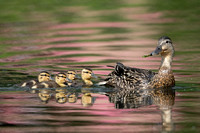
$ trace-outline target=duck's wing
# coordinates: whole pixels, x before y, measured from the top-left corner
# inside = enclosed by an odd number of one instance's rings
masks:
[[[138,88],[145,87],[147,84],[155,74],[155,73],[149,70],[134,68],[129,67],[125,66],[121,63],[117,63],[115,67],[114,71],[109,74],[107,79],[106,80],[106,84],[119,87],[122,88],[131,88],[133,89]]]

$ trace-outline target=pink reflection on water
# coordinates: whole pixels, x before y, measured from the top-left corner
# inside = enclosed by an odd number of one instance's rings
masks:
[[[50,31],[47,33],[43,33],[38,35],[41,36],[47,36],[62,35],[85,35],[92,34],[96,34],[100,32],[100,30],[96,29],[90,29],[92,30],[88,29],[84,29],[86,30],[71,30],[57,31]]]
[[[130,18],[139,20],[144,21],[147,23],[165,23],[169,22],[167,23],[171,22],[174,22],[175,20],[176,19],[168,18],[163,18],[162,15],[163,17],[163,13],[161,12],[153,12],[155,13],[150,13],[140,14],[136,14],[128,16],[130,17]]]
[[[63,24],[55,25],[48,28],[51,29],[57,29],[72,28],[94,28],[98,27],[98,28],[102,27],[100,28],[107,27],[131,27],[131,23],[125,22],[97,22],[93,23],[89,22],[90,23],[80,23],[82,24],[78,23],[77,24],[73,23]]]

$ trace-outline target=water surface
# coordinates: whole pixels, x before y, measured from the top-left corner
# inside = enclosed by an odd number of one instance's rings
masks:
[[[199,132],[199,90],[200,72],[199,53],[200,49],[199,44],[199,1],[195,0],[189,3],[185,0],[180,3],[178,0],[174,1],[162,2],[155,0],[151,2],[144,0],[140,1],[120,0],[113,2],[106,0],[85,0],[84,2],[79,0],[72,0],[64,1],[52,0],[47,2],[31,0],[27,1],[2,1],[0,11],[0,84],[0,132],[108,132],[168,132],[172,131],[177,132]],[[67,70],[74,69],[80,74],[81,69],[85,67],[90,67],[99,78],[93,79],[95,83],[105,78],[113,69],[106,65],[114,65],[119,61],[129,66],[157,71],[160,64],[160,57],[143,58],[142,56],[148,54],[154,50],[157,43],[157,39],[163,35],[167,35],[171,37],[176,51],[173,63],[173,70],[176,80],[176,87],[168,93],[159,90],[160,93],[148,92],[148,95],[131,93],[131,98],[125,100],[120,94],[113,94],[113,90],[109,88],[95,86],[91,88],[79,88],[75,90],[67,89],[67,93],[69,98],[67,102],[63,104],[57,103],[55,99],[55,90],[51,90],[50,94],[51,96],[48,102],[41,102],[38,93],[29,92],[28,88],[21,88],[16,86],[24,81],[36,78],[39,72],[45,70],[50,72],[52,76],[59,72],[66,72]],[[170,122],[163,119],[164,114],[168,114]],[[164,101],[165,107],[161,106],[161,102],[157,101]],[[70,94],[73,94],[72,98],[70,103]],[[158,95],[162,93],[164,97]]]

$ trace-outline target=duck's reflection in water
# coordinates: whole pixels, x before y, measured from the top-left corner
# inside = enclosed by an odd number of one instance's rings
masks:
[[[137,90],[139,91],[132,90],[128,90],[124,89],[120,91],[116,91],[112,93],[107,94],[107,95],[109,98],[110,102],[115,104],[115,108],[119,109],[123,109],[138,108],[144,106],[152,105],[153,104],[158,106],[160,111],[161,111],[162,125],[163,131],[173,131],[174,129],[174,125],[172,119],[172,106],[174,105],[175,97],[175,90],[171,88],[159,88],[161,89],[145,90]]]

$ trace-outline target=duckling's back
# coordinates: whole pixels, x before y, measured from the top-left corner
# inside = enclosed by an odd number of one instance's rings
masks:
[[[60,87],[56,82],[52,80],[53,81],[46,81],[38,83],[32,87],[33,89],[36,88],[55,88]]]

